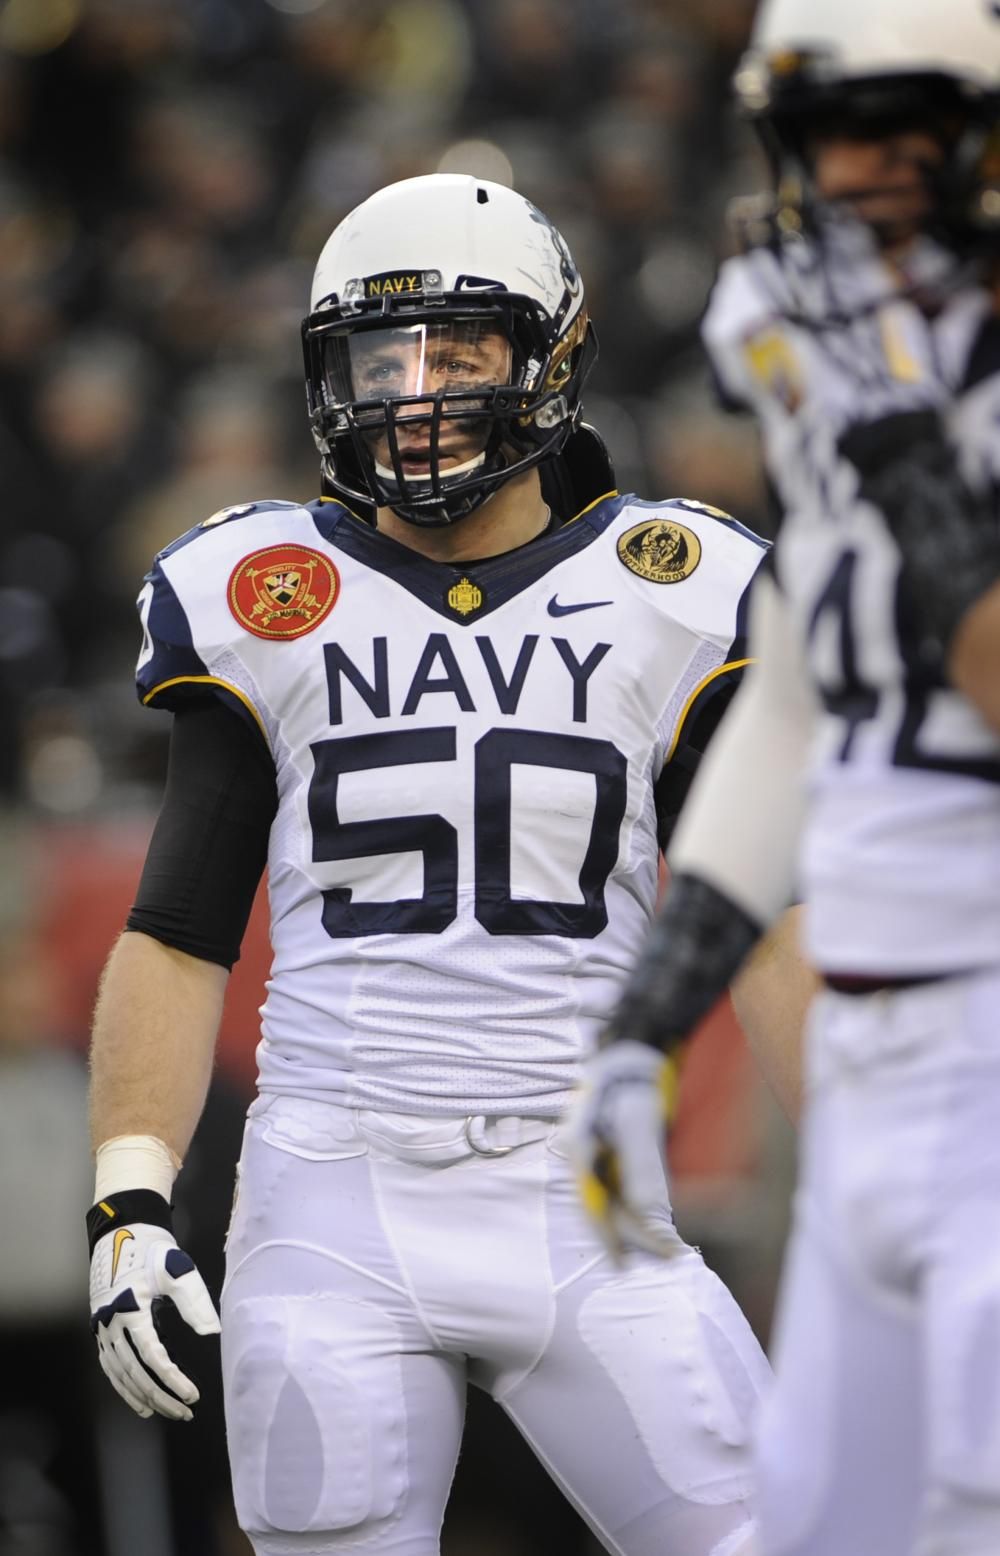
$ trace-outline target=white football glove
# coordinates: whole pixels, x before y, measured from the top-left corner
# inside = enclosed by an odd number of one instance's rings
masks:
[[[676,1089],[676,1060],[641,1042],[623,1039],[598,1050],[585,1064],[582,1087],[568,1115],[566,1130],[570,1156],[576,1168],[583,1202],[613,1258],[619,1262],[627,1246],[637,1247],[668,1258],[684,1247],[673,1226],[668,1194],[665,1157],[666,1126],[672,1114]]]
[[[134,1221],[122,1225],[113,1220],[93,1246],[90,1275],[91,1326],[96,1338],[100,1365],[119,1395],[143,1418],[155,1412],[175,1420],[190,1420],[200,1391],[172,1361],[157,1332],[153,1309],[158,1299],[168,1298],[195,1332],[202,1335],[218,1333],[221,1326],[212,1299],[191,1258],[179,1248],[171,1232],[163,1226]]]

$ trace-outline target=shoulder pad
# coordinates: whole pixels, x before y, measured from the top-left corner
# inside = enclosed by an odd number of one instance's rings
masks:
[[[195,648],[189,620],[172,585],[166,577],[158,557],[145,579],[136,603],[144,635],[136,668],[137,693],[145,704],[160,692],[180,683],[206,682],[208,678],[207,667]],[[169,699],[162,704],[169,707]]]
[[[612,517],[622,520],[627,529],[642,523],[647,529],[659,522],[663,524],[684,524],[692,519],[699,539],[707,537],[709,545],[715,543],[712,532],[717,528],[739,535],[762,553],[768,551],[771,543],[727,512],[701,500],[682,497],[657,500],[641,499],[633,495],[621,499]]]
[[[301,503],[266,500],[230,506],[181,536],[157,555],[137,601],[144,634],[136,675],[141,701],[169,708],[194,694],[205,695],[225,687],[244,704],[251,695],[249,673],[244,674],[242,690],[227,683],[247,670],[240,656],[243,634],[231,605],[228,586],[235,566],[273,545],[314,547],[319,540],[311,513]],[[249,524],[232,529],[236,521],[249,519]]]
[[[770,542],[739,521],[727,512],[712,505],[704,503],[699,500],[686,498],[672,498],[663,503],[663,507],[677,509],[711,519],[742,536],[764,550],[769,550]]]
[[[206,529],[233,519],[244,517],[255,512],[297,508],[300,504],[290,501],[269,499],[245,503],[222,508],[201,523],[199,528]]]
[[[715,376],[728,403],[753,406],[763,391],[782,387],[785,379],[793,385],[801,374],[792,340],[795,334],[785,316],[790,307],[787,282],[774,255],[762,249],[732,258],[722,265],[702,323],[702,337]],[[787,398],[792,390],[785,388],[782,395]]]
[[[272,499],[265,499],[222,508],[171,542],[158,553],[158,559],[168,557],[198,538],[204,532],[213,530],[229,521],[280,510],[293,511],[303,507],[301,503]]]
[[[723,262],[711,292],[703,321],[702,334],[710,350],[717,345],[741,341],[764,326],[785,316],[792,308],[787,281],[775,256],[766,250],[755,250],[750,253],[735,256]]]
[[[741,635],[746,592],[761,562],[770,549],[769,543],[721,510],[687,498],[652,502],[629,498],[613,531],[618,562],[637,579],[646,602],[696,635],[726,650]]]

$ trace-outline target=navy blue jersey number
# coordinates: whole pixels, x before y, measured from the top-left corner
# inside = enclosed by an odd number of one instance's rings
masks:
[[[820,620],[828,613],[834,614],[838,626],[839,674],[835,684],[820,682],[820,690],[826,710],[843,720],[845,727],[844,737],[838,754],[841,762],[849,759],[859,724],[876,716],[878,706],[878,691],[864,681],[859,672],[852,608],[852,594],[858,558],[854,549],[842,552],[811,613],[808,631],[810,644],[814,640]]]
[[[349,886],[325,889],[322,923],[333,939],[380,933],[439,932],[454,920],[457,909],[458,840],[455,829],[440,815],[421,815],[343,823],[336,810],[340,774],[384,767],[455,760],[456,740],[454,727],[421,730],[378,733],[323,741],[312,746],[315,768],[308,799],[315,862],[326,862],[405,852],[422,852],[424,863],[424,895],[389,903],[353,903]]]
[[[839,556],[809,616],[809,642],[812,647],[822,618],[831,612],[837,625],[837,665],[834,679],[815,674],[826,710],[843,722],[844,734],[837,753],[839,761],[850,761],[859,727],[866,721],[883,717],[886,721],[886,755],[893,766],[979,778],[1000,784],[1000,762],[989,750],[929,750],[921,740],[933,696],[948,685],[937,666],[923,662],[913,628],[905,629],[900,578],[893,579],[891,595],[882,603],[893,631],[893,641],[899,668],[898,689],[902,692],[901,709],[897,716],[889,699],[881,711],[879,689],[865,680],[859,665],[858,632],[866,626],[865,610],[871,610],[871,600],[864,604],[858,597],[858,572],[864,561],[854,549],[845,549]]]
[[[559,934],[576,938],[593,938],[605,928],[608,920],[603,890],[618,853],[620,828],[627,801],[627,761],[621,752],[608,741],[555,733],[494,728],[477,742],[475,757],[475,909],[477,919],[491,934]],[[510,889],[511,828],[511,768],[518,763],[595,775],[596,799],[589,842],[579,876],[582,904],[512,900]]]
[[[608,924],[603,888],[616,861],[627,796],[627,761],[611,742],[549,732],[492,730],[476,746],[474,804],[475,914],[490,934],[555,934],[592,939]],[[418,851],[425,862],[423,896],[389,903],[356,903],[348,886],[324,889],[322,923],[332,939],[382,933],[441,933],[458,913],[458,843],[455,828],[437,813],[342,823],[336,810],[340,774],[393,766],[456,760],[456,729],[444,727],[325,740],[311,746],[315,765],[308,801],[315,863]],[[518,763],[594,774],[596,797],[589,840],[579,877],[582,904],[511,899],[511,769]]]

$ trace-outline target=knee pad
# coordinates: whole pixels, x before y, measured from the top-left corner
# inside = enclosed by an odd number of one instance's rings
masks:
[[[261,1549],[272,1549],[266,1537],[339,1531],[372,1532],[401,1513],[407,1486],[405,1410],[399,1357],[400,1337],[393,1320],[367,1302],[326,1294],[319,1296],[253,1296],[232,1304],[224,1324],[223,1359],[227,1428],[236,1511],[240,1525],[249,1534],[263,1536]]]

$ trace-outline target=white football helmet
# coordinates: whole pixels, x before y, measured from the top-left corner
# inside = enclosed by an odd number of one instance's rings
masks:
[[[543,213],[509,188],[467,175],[430,175],[390,185],[366,200],[338,225],[322,251],[314,277],[310,311],[302,327],[309,415],[328,485],[348,502],[387,506],[416,525],[450,524],[476,509],[508,479],[557,455],[580,420],[580,391],[596,355],[596,339],[588,320],[581,278],[563,239]]]
[[[938,235],[958,247],[1000,230],[996,137],[1000,107],[1000,6],[992,0],[761,0],[749,45],[733,81],[741,106],[757,124],[784,197],[798,187],[807,208],[810,194],[806,139],[818,129],[862,136],[888,124],[914,124],[939,130],[947,151],[945,163],[934,179]]]

